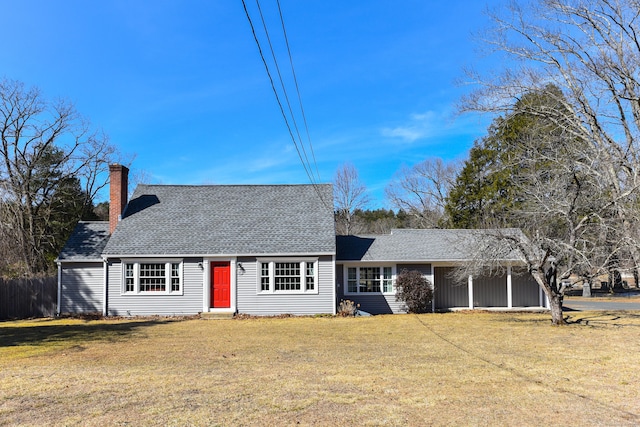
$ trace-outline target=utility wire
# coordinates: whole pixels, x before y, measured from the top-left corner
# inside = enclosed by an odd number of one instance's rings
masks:
[[[298,138],[298,141],[305,159],[306,164],[313,176],[313,171],[304,145],[302,140],[295,116],[289,98],[287,91],[273,46],[262,10],[260,5],[259,0],[256,0],[257,7],[261,20],[265,34],[276,70],[282,90],[293,124],[295,130]],[[316,181],[315,176],[312,180]]]
[[[304,109],[298,83],[297,78],[295,71],[291,52],[285,25],[281,8],[279,0],[276,0],[278,8],[282,29],[287,50],[293,78],[294,81],[298,99],[307,137],[307,139],[312,156],[313,162],[315,168],[318,181],[320,181],[320,176],[315,155],[312,144],[310,134]]]
[[[264,55],[251,18],[247,8],[245,0],[242,1],[245,13],[250,25],[254,39],[257,45],[259,52],[261,58],[268,76],[274,94],[282,115],[301,162],[302,162],[305,171],[311,183],[315,185],[315,183],[302,156],[283,107],[267,63]]]
[[[282,115],[299,158],[308,177],[312,185],[318,196],[326,208],[333,211],[332,203],[327,202],[313,176],[313,170],[302,141],[294,114],[290,104],[286,89],[269,35],[264,17],[258,0],[256,2],[263,25],[282,88],[292,119],[297,134],[304,154],[304,159],[296,140],[278,93],[271,73],[249,12],[245,0],[242,0],[243,7],[247,18],[262,61],[266,71],[274,94]],[[308,139],[310,148],[312,154],[318,180],[320,177],[309,134],[307,122],[303,107],[293,63],[285,28],[279,1],[277,1],[279,13],[286,43],[297,93]]]

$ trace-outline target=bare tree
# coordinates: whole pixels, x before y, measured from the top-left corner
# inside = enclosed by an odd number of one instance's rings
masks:
[[[334,179],[334,203],[336,214],[336,233],[344,235],[350,235],[361,231],[357,224],[356,218],[353,213],[358,209],[363,209],[369,202],[369,198],[366,192],[366,186],[360,181],[357,170],[353,164],[345,163],[337,169]]]
[[[429,158],[411,167],[404,166],[396,174],[385,190],[386,196],[393,206],[404,211],[413,217],[417,228],[429,228],[441,225],[444,215],[444,209],[448,193],[454,184],[458,172],[460,168],[460,163],[454,161],[446,163],[440,158]]]
[[[546,145],[547,151],[534,150],[529,154],[531,164],[546,164],[530,175],[531,185],[522,185],[524,205],[519,213],[532,221],[525,240],[509,239],[527,262],[529,269],[550,300],[553,324],[563,323],[561,303],[562,291],[557,280],[577,277],[586,280],[610,271],[614,256],[616,265],[635,271],[640,260],[640,249],[637,245],[638,229],[638,189],[640,185],[640,79],[640,0],[542,0],[525,6],[512,2],[506,10],[490,14],[495,25],[487,32],[486,41],[496,52],[505,56],[508,68],[487,78],[473,72],[468,74],[481,88],[461,100],[461,111],[497,113],[507,116],[514,113],[513,106],[525,93],[541,90],[551,84],[561,89],[562,94],[556,98],[556,106],[542,105],[523,106],[524,112],[544,118],[544,124],[554,124],[554,132]],[[541,140],[548,136],[539,132],[530,136]],[[560,146],[562,151],[548,151],[553,144]]]
[[[73,220],[74,215],[79,216],[85,207],[91,205],[95,193],[106,184],[106,169],[109,159],[116,153],[103,134],[91,131],[87,123],[68,102],[45,100],[37,88],[25,88],[24,83],[4,79],[0,84],[0,234],[12,255],[10,259],[19,263],[18,270],[27,275],[44,272],[51,266],[49,256],[59,249],[60,240],[56,233],[61,232],[56,222]]]

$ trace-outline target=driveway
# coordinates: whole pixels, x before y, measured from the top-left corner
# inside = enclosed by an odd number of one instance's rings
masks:
[[[571,311],[595,311],[599,310],[606,311],[636,310],[640,310],[640,296],[636,295],[625,295],[606,297],[595,296],[590,298],[576,297],[564,297],[563,305],[564,310]]]

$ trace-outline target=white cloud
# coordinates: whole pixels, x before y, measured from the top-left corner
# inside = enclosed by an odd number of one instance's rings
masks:
[[[424,113],[417,113],[411,114],[408,123],[391,128],[383,128],[381,132],[384,137],[397,138],[410,143],[432,136],[437,126],[442,126],[443,118],[431,110]]]
[[[395,127],[389,127],[381,129],[381,134],[385,137],[397,139],[407,143],[412,143],[419,140],[448,137],[459,135],[479,135],[484,133],[490,118],[476,114],[467,114],[460,116],[455,116],[451,113],[446,111],[440,112],[428,111],[424,113],[414,113],[410,115],[406,123]]]

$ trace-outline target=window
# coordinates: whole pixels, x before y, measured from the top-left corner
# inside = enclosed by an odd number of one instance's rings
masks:
[[[392,271],[391,267],[383,267],[383,292],[388,293],[389,293],[393,292],[393,288]]]
[[[347,267],[347,293],[394,293],[393,280],[393,267],[365,266],[367,267]]]
[[[182,294],[182,262],[155,262],[125,261],[123,265],[124,276],[123,285],[123,293],[136,294],[140,293],[149,294]]]
[[[135,290],[134,264],[125,264],[125,292],[134,292]]]
[[[165,264],[153,263],[144,263],[139,265],[139,276],[140,292],[164,292],[166,289],[166,279]]]
[[[296,261],[288,260],[284,261],[278,260],[259,260],[259,281],[258,288],[260,293],[317,293],[317,260],[304,260]]]
[[[276,291],[295,290],[299,291],[301,287],[300,263],[287,263],[275,262],[275,269],[274,282]]]
[[[265,262],[261,263],[261,291],[269,291],[270,287],[270,282],[269,263],[263,263]]]

